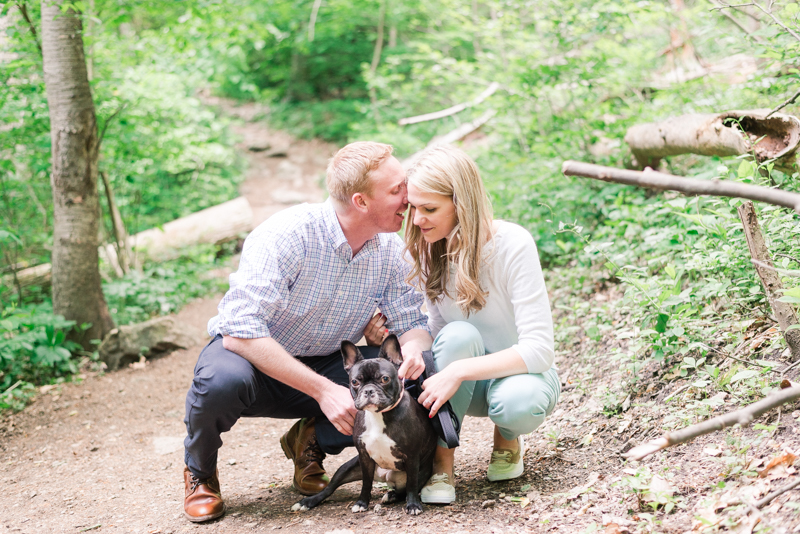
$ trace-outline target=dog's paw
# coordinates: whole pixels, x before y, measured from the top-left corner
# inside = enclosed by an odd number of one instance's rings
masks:
[[[422,505],[418,503],[408,503],[406,506],[405,510],[407,514],[414,515],[418,515],[422,513],[423,511]]]
[[[368,510],[368,504],[359,501],[354,504],[354,505],[351,509],[352,513],[357,513],[364,512]]]
[[[298,502],[299,503],[295,503],[291,508],[291,511],[296,512],[300,511],[303,512],[308,510],[310,508],[308,508],[304,505],[302,503]]]

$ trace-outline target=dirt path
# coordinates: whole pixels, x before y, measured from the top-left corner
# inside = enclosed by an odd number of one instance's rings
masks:
[[[340,489],[329,502],[308,513],[292,513],[290,508],[300,497],[290,489],[292,465],[284,456],[277,440],[293,421],[245,418],[225,435],[219,463],[222,492],[230,510],[222,519],[201,525],[190,524],[182,517],[184,401],[198,353],[206,339],[197,339],[197,346],[149,362],[142,369],[131,368],[54,388],[42,394],[22,412],[0,422],[0,533],[175,533],[179,532],[238,533],[285,531],[294,533],[365,532],[384,534],[398,532],[453,533],[476,532],[682,532],[690,530],[701,502],[726,479],[733,463],[700,452],[709,444],[730,449],[723,433],[648,459],[646,468],[669,479],[680,506],[675,513],[648,515],[621,483],[628,474],[619,452],[635,440],[639,442],[661,433],[658,404],[674,386],[654,381],[655,392],[649,398],[636,400],[617,415],[603,415],[602,388],[615,379],[619,364],[596,352],[582,357],[579,344],[559,353],[556,360],[566,387],[556,412],[528,440],[525,475],[514,481],[489,484],[484,477],[491,449],[491,427],[487,419],[466,419],[457,458],[458,501],[450,506],[428,506],[421,516],[407,517],[400,503],[357,515],[348,511],[357,496],[358,484]],[[320,179],[333,146],[294,140],[253,120],[260,112],[254,106],[234,108],[227,102],[217,103],[246,120],[238,129],[244,139],[240,147],[252,163],[241,192],[252,201],[259,221],[294,201],[321,199]],[[764,461],[788,447],[800,450],[799,412],[786,411],[778,432],[753,447],[742,462]],[[203,330],[221,296],[194,302],[179,313],[179,318]],[[787,493],[768,512],[790,531],[799,522]],[[329,472],[351,456],[352,450],[325,461]],[[776,486],[795,471],[789,466],[773,480]]]

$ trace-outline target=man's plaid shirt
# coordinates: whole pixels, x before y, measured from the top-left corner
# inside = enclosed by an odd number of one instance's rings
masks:
[[[419,310],[424,298],[404,281],[410,267],[403,259],[403,241],[395,234],[380,233],[368,241],[354,258],[341,228],[330,200],[321,204],[305,204],[293,207],[274,215],[255,229],[246,239],[238,271],[230,275],[230,288],[218,306],[218,315],[209,321],[208,330],[211,335],[221,334],[239,338],[272,337],[291,354],[298,356],[327,355],[339,349],[342,340],[359,341],[366,325],[379,307],[387,319],[386,326],[391,333],[401,335],[411,329],[427,329],[427,317]]]

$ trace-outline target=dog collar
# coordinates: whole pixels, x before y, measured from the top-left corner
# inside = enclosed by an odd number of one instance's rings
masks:
[[[393,405],[389,407],[379,411],[379,413],[384,413],[389,411],[397,407],[401,401],[405,393],[405,389],[401,389],[401,394],[398,399]]]

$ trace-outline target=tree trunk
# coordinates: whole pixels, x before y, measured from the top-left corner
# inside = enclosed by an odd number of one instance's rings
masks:
[[[97,183],[98,136],[95,112],[88,81],[83,45],[81,19],[73,9],[61,10],[62,0],[42,0],[42,35],[45,83],[51,124],[52,164],[51,182],[54,204],[54,234],[52,260],[53,309],[55,313],[80,324],[91,323],[90,327],[76,340],[89,350],[91,339],[101,339],[114,327],[102,291],[98,260],[99,201]]]

